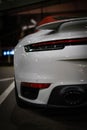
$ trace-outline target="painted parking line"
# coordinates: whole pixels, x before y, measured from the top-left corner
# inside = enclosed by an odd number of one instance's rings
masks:
[[[0,79],[0,82],[12,80],[15,78],[13,77],[9,77],[11,78],[6,78]]]
[[[7,86],[9,87],[0,95],[0,106],[4,101],[14,88],[14,83],[13,81],[10,85],[11,86]]]

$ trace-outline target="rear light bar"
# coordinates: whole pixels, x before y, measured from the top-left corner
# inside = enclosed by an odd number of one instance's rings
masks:
[[[21,87],[25,87],[36,88],[42,89],[47,88],[50,86],[50,83],[31,83],[25,82],[21,82]]]
[[[66,46],[71,45],[82,45],[87,44],[87,38],[80,38],[76,39],[69,39],[57,40],[51,41],[41,42],[33,44],[27,45],[24,46],[25,52],[28,52],[41,51],[56,50],[62,49]]]

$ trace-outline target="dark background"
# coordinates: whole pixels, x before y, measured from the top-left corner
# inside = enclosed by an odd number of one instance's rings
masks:
[[[3,50],[9,50],[14,49],[14,48],[17,44],[19,40],[25,36],[34,32],[35,30],[35,26],[31,28],[28,28],[29,26],[34,25],[31,21],[33,19],[36,23],[36,24],[41,21],[41,19],[47,16],[64,17],[80,17],[87,16],[87,2],[84,0],[49,0],[29,0],[0,0],[0,64],[1,66],[1,62],[8,62],[9,58],[8,56],[6,57],[3,56]],[[11,56],[10,58],[11,64],[13,60],[13,56]],[[23,30],[24,25],[25,27],[26,25],[27,29]]]

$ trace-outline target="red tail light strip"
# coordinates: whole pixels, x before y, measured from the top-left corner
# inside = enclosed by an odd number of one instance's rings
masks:
[[[87,38],[80,38],[76,39],[67,39],[59,40],[49,41],[41,42],[34,44],[32,44],[24,46],[25,51],[28,52],[42,51],[55,50],[64,49],[65,46],[72,45],[82,45],[87,44]]]
[[[50,43],[50,45],[59,44],[64,44],[68,43],[66,44],[71,43],[75,43],[87,42],[87,38],[81,38],[77,39],[71,39],[57,40],[53,41],[41,42],[36,44],[32,44],[32,47],[37,46],[49,45]],[[85,43],[83,43],[83,44],[84,44]]]
[[[34,83],[22,82],[21,85],[22,87],[26,87],[37,88],[41,89],[48,88],[50,85],[50,83]]]

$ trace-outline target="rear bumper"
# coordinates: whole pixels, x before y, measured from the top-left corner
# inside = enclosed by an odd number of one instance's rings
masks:
[[[66,110],[80,110],[86,108],[87,108],[87,101],[86,103],[74,106],[69,106],[57,105],[59,106],[48,104],[38,104],[29,102],[22,99],[20,99],[23,103],[24,104],[26,105],[24,106],[28,108],[29,107],[39,108],[44,109],[53,109]]]
[[[60,86],[56,86],[51,92],[47,102],[45,103],[39,103],[35,102],[35,100],[33,97],[30,103],[30,101],[29,101],[32,95],[32,90],[30,94],[30,87],[29,90],[29,94],[28,91],[28,87],[24,92],[24,88],[23,91],[21,88],[21,96],[19,98],[24,102],[26,103],[24,104],[30,105],[42,107],[49,108],[77,108],[87,106],[87,84],[82,84],[84,85],[74,85]],[[38,100],[38,96],[40,90],[39,89],[37,95],[36,97],[36,90],[35,91],[35,96],[36,98],[37,97],[36,100]],[[33,95],[34,97],[34,92]],[[28,95],[30,96],[27,96]]]

